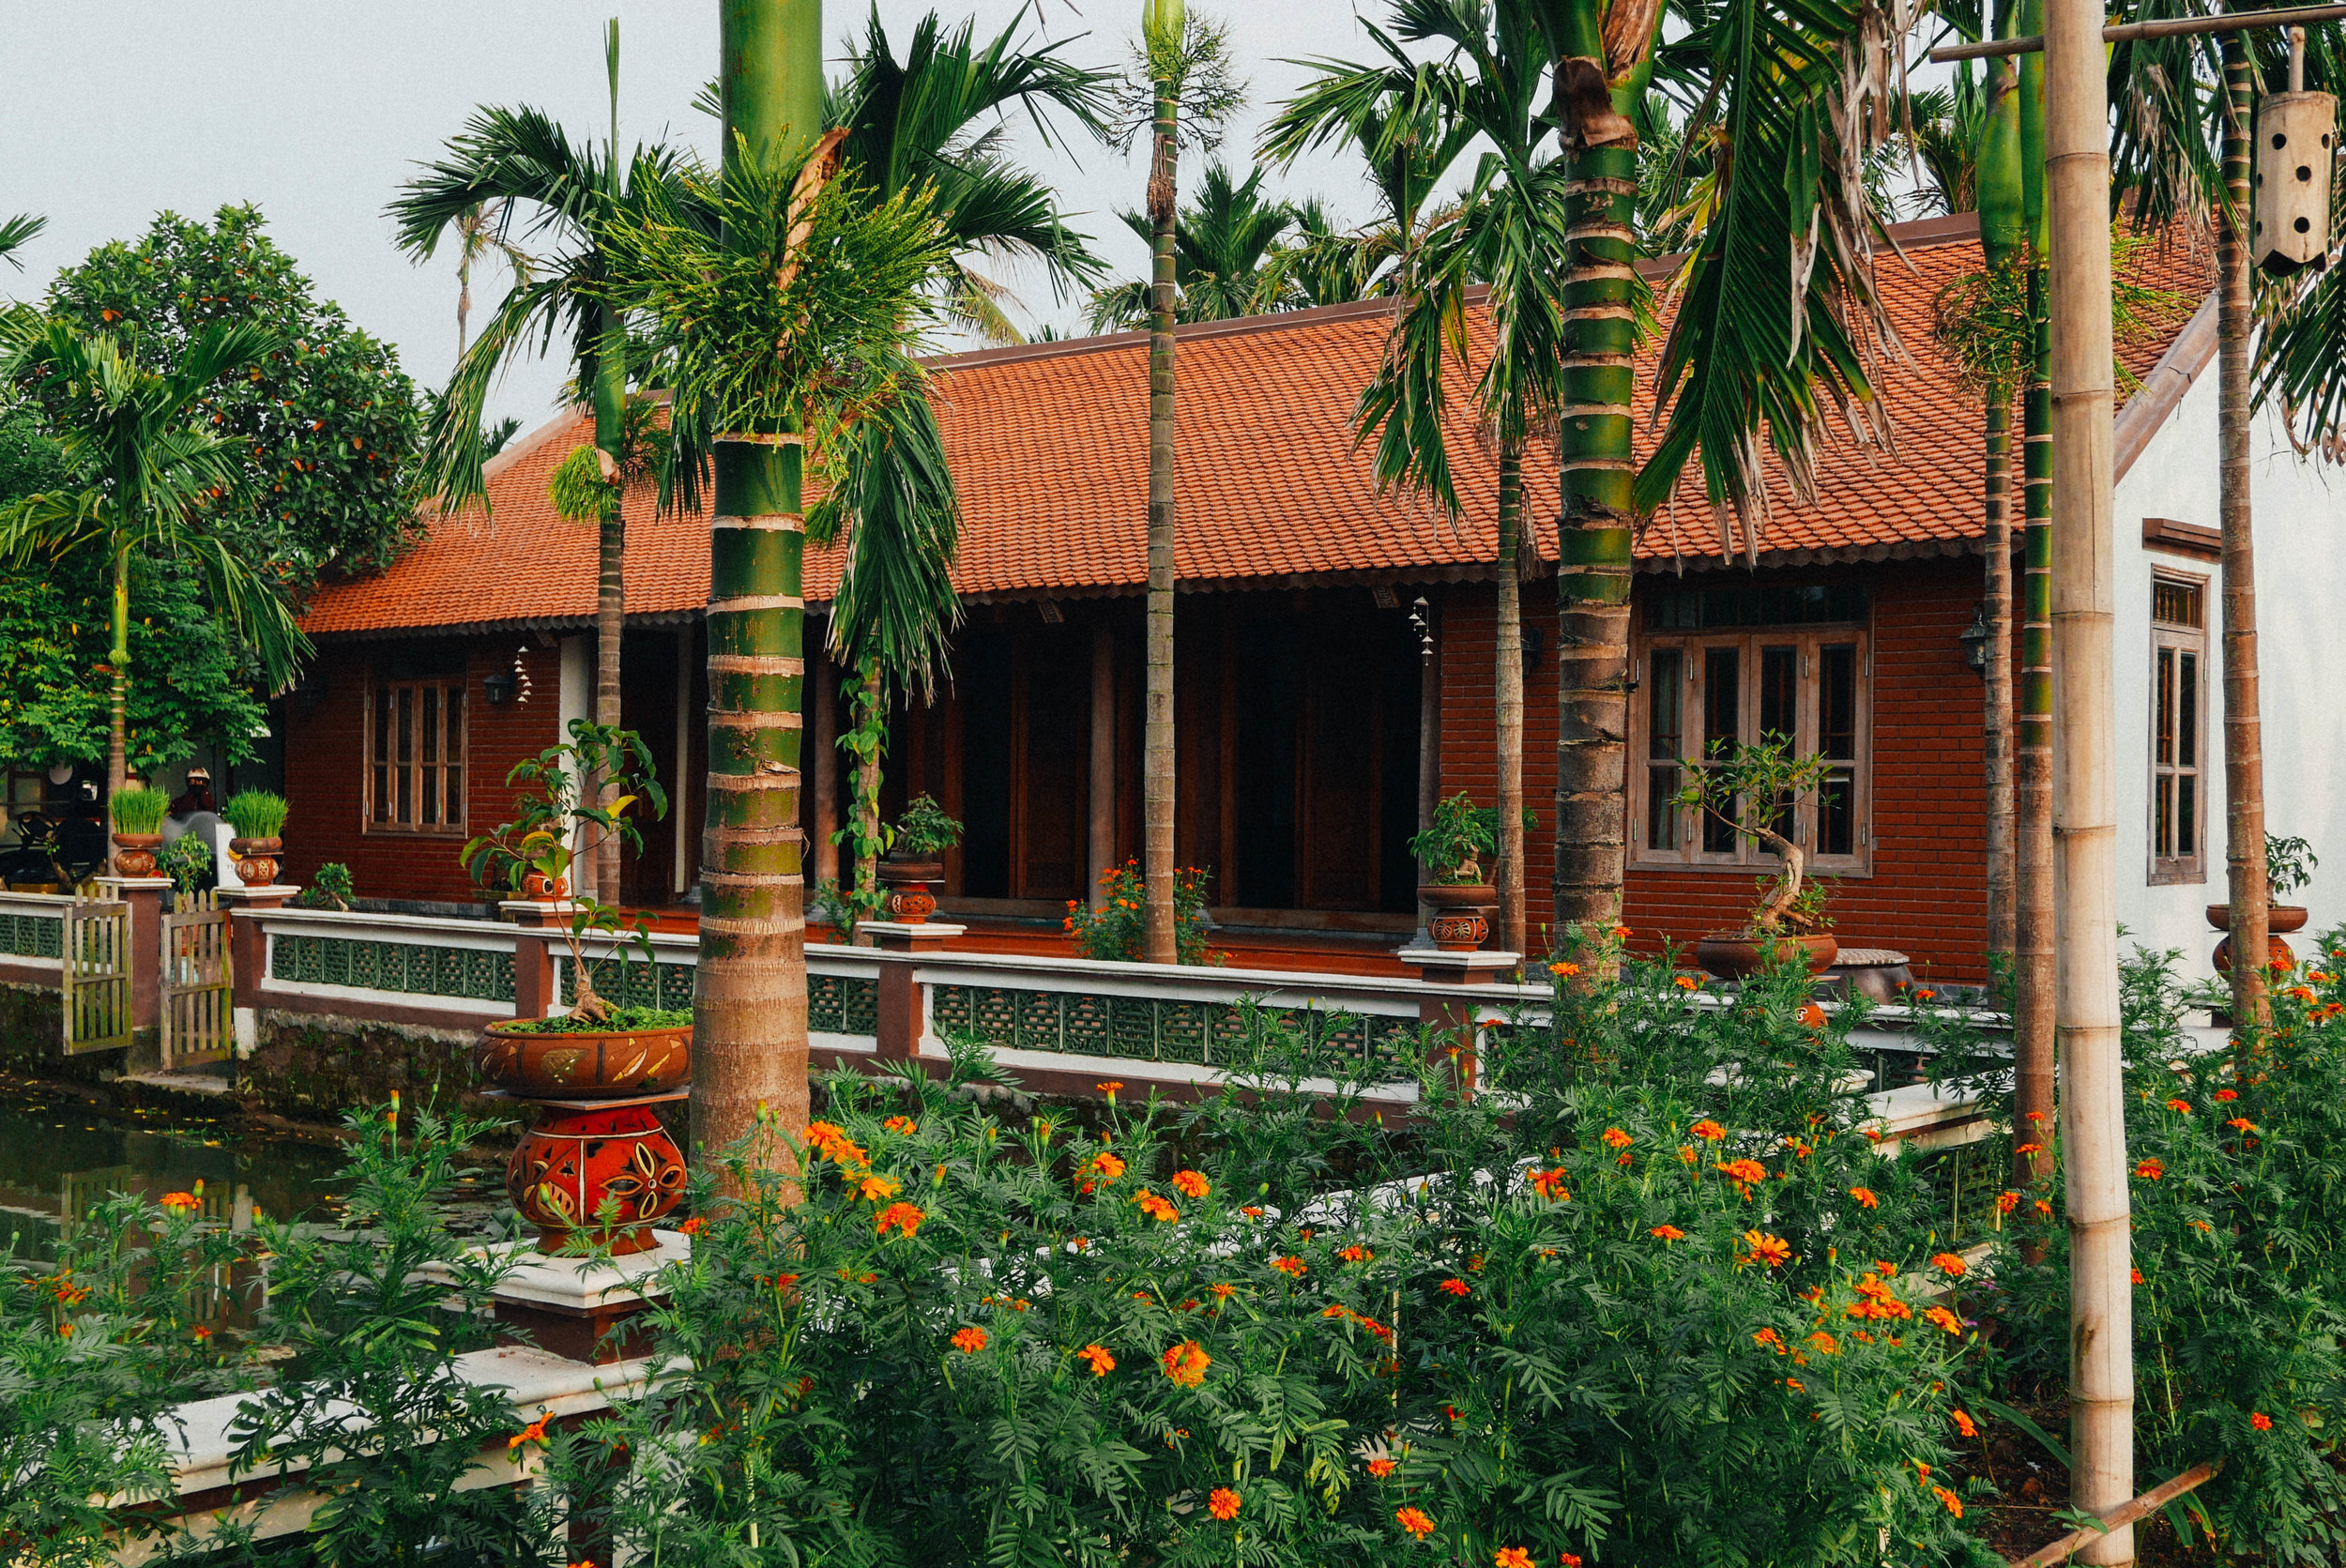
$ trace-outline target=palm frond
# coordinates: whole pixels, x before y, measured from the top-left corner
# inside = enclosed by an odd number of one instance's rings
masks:
[[[0,220],[0,259],[5,259],[21,270],[23,263],[13,252],[46,230],[47,221],[44,217],[29,214],[20,214]]]
[[[807,518],[810,542],[846,538],[848,557],[832,607],[829,646],[846,663],[874,661],[901,693],[933,696],[936,674],[946,667],[951,631],[961,621],[961,606],[950,574],[958,549],[959,504],[940,430],[916,367],[906,366],[904,393],[850,431],[838,481]]]

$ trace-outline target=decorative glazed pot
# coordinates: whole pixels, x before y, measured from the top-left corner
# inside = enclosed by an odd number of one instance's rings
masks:
[[[541,902],[558,902],[569,896],[570,887],[567,877],[551,877],[535,871],[526,874],[522,890],[526,898]]]
[[[2307,906],[2273,905],[2268,907],[2268,934],[2295,933],[2305,927],[2310,916]],[[2206,917],[2212,928],[2220,932],[2230,932],[2230,906],[2228,903],[2205,906]]]
[[[1487,883],[1421,884],[1417,890],[1419,901],[1429,908],[1428,931],[1438,951],[1459,952],[1477,951],[1488,936],[1489,926],[1482,911],[1497,902],[1496,887]]]
[[[490,1025],[476,1050],[476,1067],[482,1077],[517,1097],[537,1100],[602,1100],[666,1093],[690,1084],[692,1026],[603,1032],[521,1030],[507,1023]]]
[[[573,1239],[586,1239],[623,1256],[657,1246],[652,1224],[675,1209],[685,1192],[686,1169],[680,1153],[648,1104],[633,1104],[604,1108],[564,1110],[549,1107],[549,1114],[523,1137],[508,1162],[508,1194],[521,1216],[540,1227],[541,1250],[560,1254]]]
[[[1714,934],[1701,938],[1696,946],[1695,959],[1708,973],[1724,980],[1741,980],[1765,967],[1766,956],[1763,940],[1736,934]],[[1787,959],[1792,946],[1804,950],[1806,967],[1811,974],[1819,974],[1831,967],[1838,952],[1837,940],[1830,932],[1812,935],[1785,934],[1773,938],[1773,946]]]
[[[156,851],[163,842],[162,834],[134,834],[117,832],[111,835],[115,851],[112,860],[115,875],[129,878],[146,878],[155,875],[157,864]]]
[[[2289,943],[2276,930],[2268,931],[2267,967],[2286,970],[2294,967],[2296,962],[2294,953]],[[2232,967],[2232,938],[2228,934],[2218,943],[2213,955],[2213,967],[2218,974],[2229,974]]]
[[[254,839],[234,838],[229,843],[230,851],[237,858],[235,863],[239,880],[249,887],[274,886],[279,875],[282,841],[279,837]]]
[[[890,921],[908,924],[923,924],[937,906],[931,889],[944,878],[942,859],[922,859],[883,857],[876,862],[876,880],[886,891],[886,914]]]

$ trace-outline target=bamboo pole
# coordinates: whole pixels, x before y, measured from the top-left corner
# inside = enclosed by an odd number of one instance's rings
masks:
[[[2045,9],[2046,128],[2055,490],[2053,606],[2056,722],[2061,749],[2053,780],[2058,887],[2058,1016],[2064,1077],[2061,1105],[2071,1263],[2072,1499],[2088,1513],[2108,1516],[2134,1497],[2132,1322],[2116,916],[2113,647],[2113,387],[2107,101],[2100,8],[2092,0],[2048,0]],[[2133,1561],[2133,1530],[2127,1524],[2085,1545],[2079,1556],[2095,1565]]]
[[[2236,32],[2222,38],[2229,111],[2223,133],[2223,206],[2219,217],[2218,363],[2223,712],[2232,1011],[2235,1028],[2253,1042],[2272,1022],[2265,967],[2269,933],[2250,462],[2249,342],[2252,330],[2249,159],[2248,142],[2252,99],[2250,67],[2243,41]]]
[[[2202,1484],[2223,1470],[2224,1460],[2208,1461],[2183,1472],[2101,1517],[2101,1526],[2078,1529],[2027,1557],[2011,1563],[2009,1568],[2049,1568],[2079,1553],[2086,1545],[2100,1538],[2104,1532],[2143,1519]]]
[[[701,1160],[749,1132],[762,1109],[793,1134],[806,1124],[809,1109],[802,831],[799,825],[803,659],[801,449],[798,444],[734,440],[716,446],[708,630],[708,713],[699,965],[695,966],[691,1139]],[[722,0],[720,80],[725,160],[777,157],[804,145],[822,128],[821,0]]]
[[[2208,16],[2160,19],[2105,26],[2099,34],[2104,44],[2149,38],[2227,33],[2262,27],[2293,25],[2346,18],[2346,3],[2273,9],[2249,13],[2223,13]],[[1967,59],[2024,54],[2043,51],[2047,42],[2041,35],[1941,47],[1927,56],[1935,64]]]

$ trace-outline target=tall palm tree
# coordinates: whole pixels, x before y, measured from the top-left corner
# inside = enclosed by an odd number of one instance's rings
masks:
[[[286,681],[310,646],[274,585],[206,526],[206,515],[242,494],[241,471],[231,445],[200,426],[196,414],[217,380],[253,366],[283,347],[277,335],[252,323],[215,326],[190,343],[168,375],[147,367],[114,333],[90,333],[20,307],[0,319],[0,377],[23,388],[56,432],[69,463],[93,480],[88,489],[34,494],[0,513],[0,564],[20,565],[32,556],[103,552],[112,567],[108,789],[120,790],[126,780],[129,580],[134,561],[176,557],[194,564],[213,607],[251,646],[271,683]]]
[[[1135,65],[1128,135],[1148,129],[1151,155],[1147,194],[1152,257],[1150,322],[1150,420],[1143,794],[1144,961],[1166,965],[1179,961],[1174,921],[1175,867],[1174,608],[1176,232],[1179,154],[1183,142],[1210,143],[1237,100],[1226,32],[1186,12],[1184,0],[1142,0],[1141,37]]]
[[[1196,197],[1177,215],[1174,231],[1175,317],[1181,322],[1225,320],[1275,307],[1276,292],[1266,274],[1283,238],[1298,222],[1298,210],[1263,193],[1265,171],[1257,167],[1242,181],[1218,159],[1206,164]],[[1094,297],[1090,319],[1094,330],[1129,329],[1145,325],[1150,316],[1152,284],[1135,280],[1100,291]],[[1149,213],[1126,211],[1119,216],[1144,241],[1154,242],[1154,223]]]
[[[468,337],[468,320],[472,306],[471,273],[475,263],[493,254],[503,255],[518,277],[525,275],[531,258],[505,238],[505,229],[510,203],[508,198],[476,203],[458,216],[453,223],[458,242],[457,362],[463,363]]]
[[[449,512],[473,501],[487,506],[480,410],[489,387],[505,366],[523,353],[542,352],[565,327],[577,393],[593,409],[598,468],[604,482],[597,511],[598,555],[596,723],[617,727],[620,721],[620,662],[624,623],[626,409],[631,375],[624,324],[601,287],[608,270],[603,237],[617,216],[641,202],[648,186],[674,187],[677,160],[666,148],[637,148],[623,166],[617,145],[618,29],[614,20],[605,34],[610,115],[609,139],[602,146],[573,142],[559,125],[534,108],[481,108],[447,147],[447,155],[406,184],[389,207],[400,245],[420,263],[452,232],[468,248],[467,217],[495,205],[508,221],[526,212],[530,233],[553,238],[563,248],[540,273],[516,264],[514,282],[481,335],[463,357],[427,433],[423,480]],[[619,845],[614,837],[600,845],[593,872],[597,893],[609,900],[618,897]]]

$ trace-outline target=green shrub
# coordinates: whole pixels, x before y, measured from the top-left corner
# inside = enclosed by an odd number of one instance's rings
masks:
[[[170,877],[176,892],[190,893],[202,891],[216,886],[218,868],[215,848],[194,832],[188,832],[163,845],[157,853],[158,874]]]
[[[922,792],[910,801],[896,821],[891,839],[892,853],[900,857],[918,859],[937,855],[958,845],[965,830],[962,824],[949,816],[928,794]]]
[[[1078,900],[1069,900],[1062,928],[1073,937],[1080,956],[1096,960],[1136,962],[1142,957],[1146,887],[1135,860],[1102,875],[1104,902],[1096,911]],[[1213,962],[1206,934],[1208,872],[1186,866],[1176,871],[1174,922],[1178,963],[1193,965]]]
[[[129,784],[111,796],[108,803],[114,829],[118,834],[149,835],[159,832],[167,810],[168,800],[162,792],[136,784]]]
[[[292,902],[298,907],[348,911],[356,895],[354,880],[347,865],[341,862],[325,862],[319,866],[311,882]]]
[[[236,836],[247,839],[273,839],[281,836],[289,813],[289,803],[281,796],[266,790],[244,789],[232,796],[224,805],[221,814],[235,829]]]

